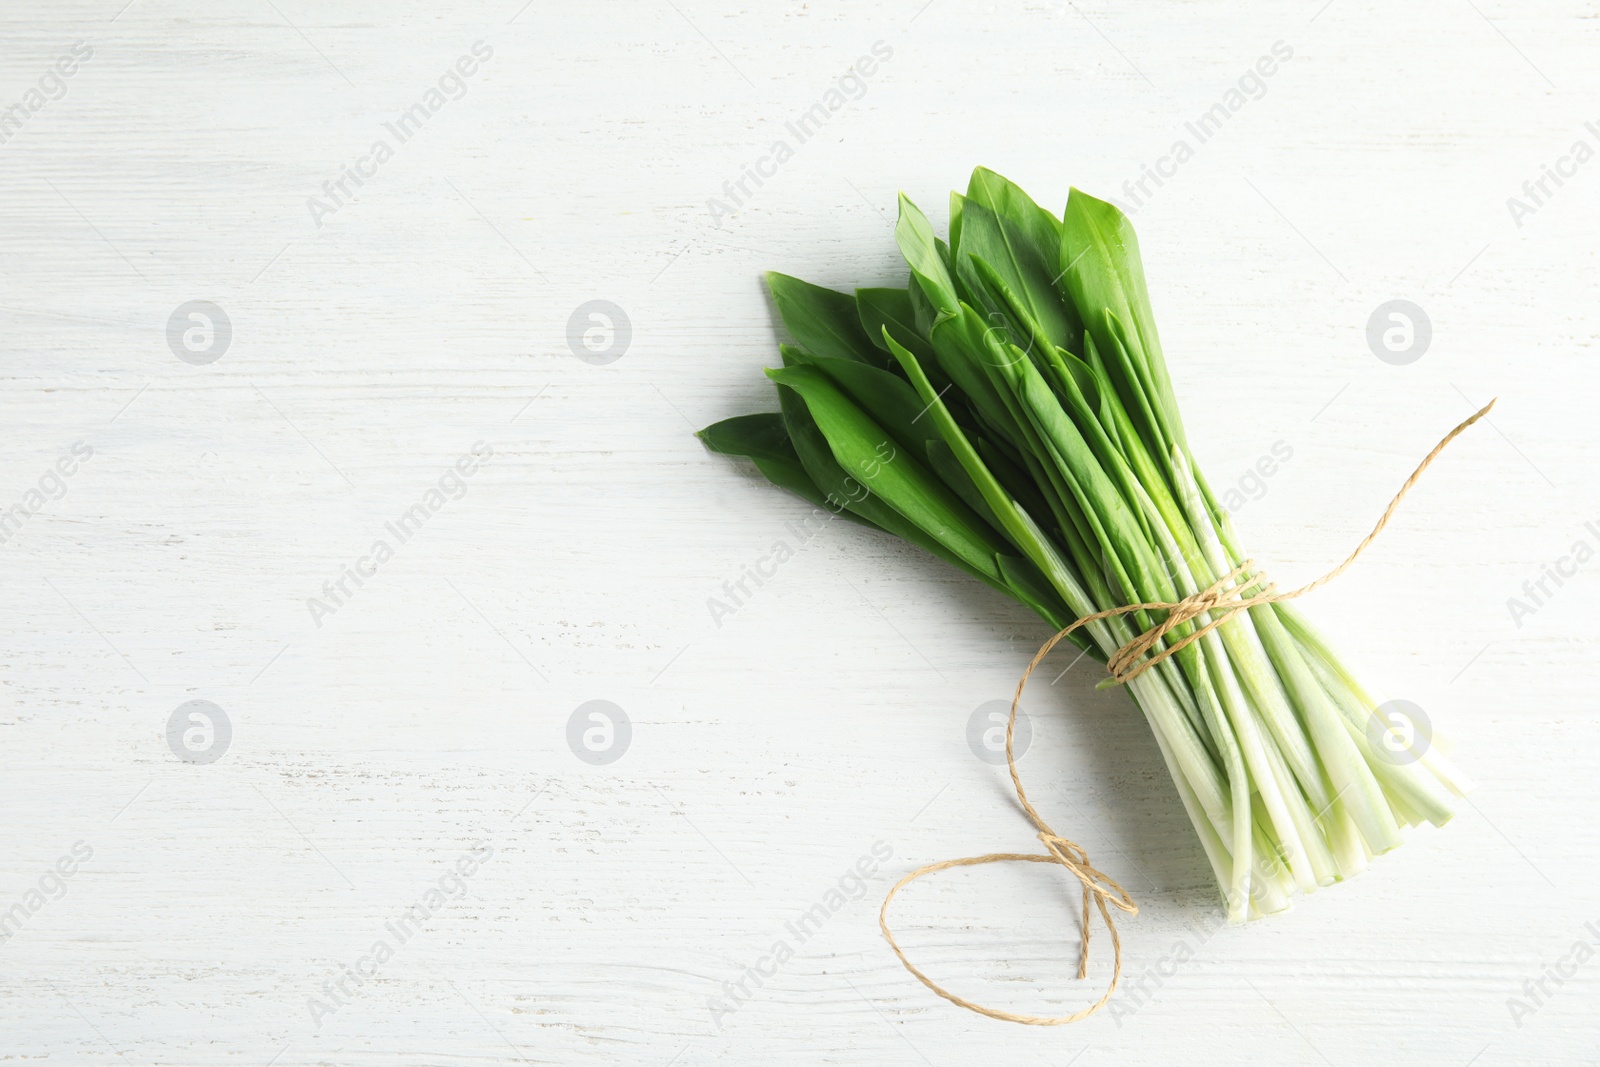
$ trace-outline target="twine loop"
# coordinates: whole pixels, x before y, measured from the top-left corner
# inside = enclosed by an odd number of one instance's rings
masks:
[[[1146,604],[1099,614],[1101,618],[1140,609],[1166,609],[1167,617],[1128,642],[1108,658],[1107,670],[1117,684],[1124,684],[1155,664],[1208,633],[1240,611],[1256,604],[1285,598],[1292,594],[1276,595],[1276,583],[1266,583],[1256,595],[1245,597],[1245,589],[1259,587],[1259,577],[1254,560],[1246,560],[1207,588],[1170,604]],[[1198,617],[1225,607],[1223,611],[1205,627],[1147,659],[1146,654],[1162,642],[1170,631]],[[1241,587],[1231,587],[1232,583],[1246,575],[1253,579]]]
[[[1099,1011],[1113,996],[1122,975],[1122,950],[1111,907],[1129,915],[1139,914],[1137,905],[1119,883],[1091,865],[1084,847],[1054,831],[1029,801],[1018,772],[1014,750],[1014,731],[1022,695],[1033,672],[1061,641],[1091,622],[1142,611],[1165,612],[1163,618],[1116,650],[1106,663],[1111,681],[1123,685],[1213,631],[1238,614],[1258,605],[1297,598],[1327,583],[1344,572],[1376,539],[1422,474],[1455,438],[1486,415],[1495,404],[1493,400],[1452,429],[1423,459],[1399,489],[1371,531],[1342,562],[1322,576],[1292,591],[1280,592],[1248,558],[1202,590],[1175,601],[1130,604],[1086,615],[1051,636],[1039,649],[1022,674],[1012,700],[1006,733],[1007,764],[1019,804],[1037,831],[1046,853],[995,853],[937,862],[911,871],[889,890],[880,909],[879,929],[905,968],[935,994],[957,1005],[990,1018],[1029,1025],[1052,1026],[1076,1022]],[[1098,1000],[1077,1012],[1060,1016],[1035,1016],[986,1007],[950,992],[913,965],[895,940],[887,922],[888,907],[900,890],[914,880],[943,870],[1000,862],[1050,863],[1061,866],[1082,884],[1082,909],[1078,980],[1087,978],[1091,928],[1090,902],[1097,908],[1113,944],[1113,971],[1107,988]],[[1151,654],[1178,628],[1206,617],[1205,622]]]

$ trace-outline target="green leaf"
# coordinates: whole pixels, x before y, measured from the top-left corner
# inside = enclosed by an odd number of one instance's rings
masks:
[[[967,199],[980,205],[1016,226],[1044,263],[1054,264],[1061,244],[1062,221],[1040,206],[1022,189],[999,174],[981,166],[975,168],[969,181]],[[957,243],[955,231],[952,227],[952,243]]]
[[[1120,319],[1108,308],[1103,314],[1103,330],[1108,340],[1108,347],[1102,351],[1107,378],[1114,383],[1133,424],[1138,431],[1147,450],[1168,472],[1169,485],[1176,486],[1169,469],[1172,443],[1169,424],[1163,419],[1158,397],[1152,395],[1154,387],[1141,372],[1141,365],[1130,349],[1128,336]]]
[[[824,373],[876,422],[882,426],[901,444],[921,453],[926,439],[937,439],[937,435],[928,424],[918,425],[922,407],[914,390],[904,379],[886,370],[848,360],[813,355],[791,346],[779,346],[785,366],[813,366]]]
[[[947,266],[947,257],[940,252],[940,245],[925,215],[902,193],[899,198],[899,215],[895,229],[895,239],[917,283],[939,316],[959,314],[959,299],[954,281]]]
[[[1075,616],[1035,566],[1024,558],[1016,556],[997,556],[997,564],[1003,577],[1013,596],[1038,614],[1055,630],[1062,630],[1073,621]],[[1080,629],[1068,636],[1070,642],[1089,652],[1092,657],[1103,663],[1106,657],[1096,646],[1087,633]]]
[[[989,353],[984,338],[990,327],[978,313],[966,305],[959,305],[955,315],[942,317],[934,327],[932,341],[938,367],[954,384],[954,391],[962,394],[978,415],[1006,442],[1020,449],[1027,443],[1020,437],[1016,422],[983,365]]]
[[[715,451],[748,457],[771,479],[822,506],[905,539],[1028,606],[1055,627],[1098,610],[1192,593],[1245,557],[1187,447],[1155,325],[1134,229],[1116,207],[1073,190],[1060,220],[999,174],[977,167],[965,193],[951,194],[948,246],[904,195],[894,237],[912,271],[905,289],[861,289],[851,297],[780,275],[770,277],[774,301],[795,344],[782,346],[785,368],[772,372],[784,413],[725,419],[699,435]],[[1448,819],[1464,781],[1436,757],[1398,769],[1381,761],[1366,733],[1373,703],[1281,604],[1253,608],[1160,664],[1128,688],[1147,718],[1220,882],[1234,894],[1230,920],[1282,909],[1290,893],[1357,873],[1368,857],[1399,842],[1394,823]],[[1110,654],[1163,613],[1154,609],[1095,621],[1071,637],[1079,646]],[[1201,623],[1192,619],[1165,636],[1168,648]],[[1259,874],[1263,894],[1245,893]]]
[[[906,291],[912,307],[914,323],[920,336],[931,338],[931,332],[939,315],[914,275],[908,279]]]
[[[957,269],[970,290],[981,291],[984,287],[973,271],[969,256],[981,259],[1009,289],[1049,342],[1056,346],[1071,348],[1075,342],[1073,325],[1069,320],[1060,292],[1054,281],[1055,273],[1020,228],[976,201],[969,201],[964,211],[961,243],[957,249]]]
[[[784,424],[796,453],[808,476],[824,495],[826,506],[835,513],[848,515],[919,545],[931,540],[840,467],[834,458],[831,449],[804,402],[794,390],[780,387],[778,391]],[[960,561],[946,553],[941,556],[963,567]]]
[[[1064,215],[1059,267],[1062,287],[1077,308],[1089,332],[1104,352],[1112,343],[1103,313],[1108,310],[1129,329],[1126,338],[1130,355],[1137,362],[1153,407],[1160,415],[1171,437],[1188,450],[1151,309],[1137,238],[1130,222],[1118,208],[1073,188]]]
[[[977,514],[986,520],[996,532],[1003,534],[1004,528],[955,456],[949,445],[941,438],[936,435],[923,443],[925,457],[931,470],[948,486]]]
[[[927,533],[974,570],[999,582],[994,556],[1005,551],[1005,545],[967,505],[927,469],[816,367],[793,366],[766,371],[773,380],[797,392],[825,437],[837,464],[917,527]]]
[[[1146,492],[1121,444],[1120,437],[1102,423],[1097,405],[1102,393],[1091,369],[1076,358],[1056,350],[1046,350],[1041,372],[1056,383],[1057,396],[1071,412],[1074,422],[1090,445],[1102,469],[1113,478],[1123,497],[1129,503],[1147,541],[1155,543],[1157,539],[1151,524],[1155,519],[1138,503]]]
[[[954,459],[965,470],[994,518],[1043,580],[1049,584],[1070,616],[1093,612],[1092,602],[1069,564],[1045,534],[993,475],[932,385],[913,354],[891,341],[891,350],[921,398],[925,400],[939,432]],[[1012,594],[1050,619],[1039,604],[1048,603],[1042,595],[1033,595],[1026,583],[1011,586]],[[1092,645],[1091,635],[1079,629],[1069,639],[1083,649]],[[1005,556],[997,556],[997,564],[1005,575]]]
[[[1057,345],[1032,315],[1021,299],[993,267],[981,258],[969,255],[963,259],[974,281],[989,297],[995,310],[990,314],[991,322],[997,318],[1011,326],[1013,343],[1024,348],[1028,356],[1041,366],[1047,355],[1055,350]]]
[[[856,290],[856,301],[861,325],[874,344],[884,351],[889,351],[881,337],[886,330],[901,344],[915,353],[928,357],[932,357],[932,350],[926,334],[919,328],[910,292],[904,289],[884,288],[864,288]]]
[[[1008,595],[1015,595],[1010,588],[999,581],[991,569],[978,570],[903,516],[863,483],[846,472],[835,459],[828,441],[811,415],[806,403],[794,389],[778,386],[785,425],[809,476],[827,495],[830,508],[865,524],[875,526],[920,548],[973,577]]]
[[[1017,349],[1013,359],[1000,363],[1000,369],[1037,433],[1046,442],[1059,472],[1064,477],[1120,585],[1132,596],[1142,600],[1172,599],[1175,594],[1164,568],[1160,568],[1136,513],[1100,464],[1088,442],[1033,364]]]
[[[729,418],[704,429],[696,434],[711,450],[723,454],[750,458],[762,474],[775,485],[795,493],[814,505],[864,525],[876,528],[869,520],[833,505],[807,472],[789,438],[782,415],[778,413],[760,413]]]
[[[800,347],[813,353],[888,367],[889,362],[863,330],[854,297],[776,272],[767,272],[766,280],[786,330]]]
[[[923,407],[915,392],[903,378],[889,371],[846,360],[814,356],[789,346],[779,346],[785,365],[810,365],[822,370],[861,407],[899,442],[917,455],[923,452],[928,441],[938,439],[937,434],[923,416]],[[964,491],[963,485],[950,484],[959,493]]]
[[[784,462],[798,460],[783,424],[781,415],[777,413],[759,413],[729,418],[700,430],[696,435],[712,450],[723,454]]]
[[[1052,510],[1039,484],[1026,469],[1020,457],[1013,458],[1004,448],[993,440],[974,433],[969,435],[973,449],[1003,490],[1012,497],[1023,511],[1047,521],[1052,517]]]

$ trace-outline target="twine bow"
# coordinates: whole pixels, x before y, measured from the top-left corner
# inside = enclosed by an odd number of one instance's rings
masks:
[[[879,924],[884,937],[907,970],[937,995],[957,1005],[993,1019],[1037,1026],[1053,1026],[1076,1022],[1099,1011],[1116,991],[1122,971],[1122,948],[1110,908],[1135,916],[1139,908],[1119,883],[1090,864],[1085,848],[1055,832],[1029,801],[1018,772],[1014,752],[1014,733],[1020,700],[1032,673],[1060,641],[1092,622],[1140,611],[1165,611],[1165,617],[1123,645],[1107,661],[1111,682],[1125,684],[1250,607],[1299,597],[1337,578],[1374,542],[1422,474],[1455,438],[1486,415],[1496,403],[1492,400],[1445,435],[1406,479],[1370,532],[1342,562],[1322,576],[1294,590],[1282,593],[1257,570],[1253,560],[1244,561],[1204,589],[1174,602],[1147,602],[1116,607],[1081,617],[1046,640],[1023,672],[1011,704],[1006,734],[1007,764],[1019,803],[1036,830],[1047,854],[995,853],[931,863],[910,872],[889,890],[880,909]],[[918,878],[944,870],[1001,862],[1058,863],[1082,884],[1081,948],[1077,978],[1086,979],[1090,945],[1090,904],[1095,904],[1110,936],[1114,954],[1112,979],[1102,996],[1090,1006],[1064,1016],[1040,1016],[1009,1012],[980,1005],[945,989],[912,964],[894,938],[886,919],[889,905],[902,888]],[[1210,618],[1176,641],[1159,648],[1172,630],[1208,614]]]

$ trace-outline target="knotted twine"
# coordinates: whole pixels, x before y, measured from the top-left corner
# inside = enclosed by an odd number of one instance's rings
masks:
[[[1299,597],[1337,578],[1374,542],[1422,474],[1457,436],[1485,416],[1494,407],[1494,399],[1449,432],[1421,461],[1399,489],[1371,531],[1342,562],[1322,576],[1292,591],[1278,592],[1275,583],[1262,584],[1263,574],[1247,559],[1205,589],[1175,602],[1145,602],[1104,610],[1080,618],[1045,641],[1023,672],[1011,704],[1006,734],[1007,766],[1021,807],[1037,831],[1047,854],[995,853],[938,862],[918,868],[901,879],[887,894],[879,912],[880,930],[906,969],[937,995],[957,1005],[993,1019],[1037,1026],[1055,1026],[1079,1021],[1102,1009],[1116,990],[1122,971],[1121,944],[1110,907],[1135,916],[1139,909],[1121,884],[1092,866],[1083,847],[1055,832],[1029,801],[1018,772],[1014,752],[1014,731],[1020,699],[1032,673],[1059,642],[1089,623],[1140,611],[1166,611],[1166,617],[1123,645],[1108,659],[1107,669],[1114,684],[1123,685],[1251,607]],[[1077,979],[1086,979],[1090,945],[1090,903],[1096,906],[1110,936],[1114,953],[1113,973],[1105,993],[1090,1006],[1068,1015],[1051,1017],[1015,1013],[980,1005],[946,990],[911,963],[892,935],[885,916],[897,892],[914,880],[939,871],[999,862],[1056,863],[1063,867],[1082,884],[1081,949]],[[1150,656],[1171,630],[1208,613],[1211,620]]]

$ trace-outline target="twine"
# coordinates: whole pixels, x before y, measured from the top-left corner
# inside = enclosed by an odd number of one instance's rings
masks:
[[[1080,1021],[1101,1009],[1114,994],[1122,973],[1122,948],[1110,907],[1135,916],[1139,908],[1119,883],[1091,865],[1083,847],[1055,833],[1029,801],[1018,772],[1014,752],[1014,731],[1020,700],[1032,673],[1059,642],[1089,623],[1138,611],[1166,611],[1166,617],[1122,646],[1106,663],[1113,683],[1125,684],[1250,607],[1299,597],[1338,577],[1375,541],[1422,474],[1455,438],[1486,415],[1496,403],[1492,400],[1442,438],[1405,481],[1371,531],[1341,563],[1316,580],[1289,592],[1277,592],[1275,583],[1261,585],[1262,575],[1248,559],[1201,591],[1173,602],[1145,602],[1104,610],[1080,618],[1045,641],[1023,672],[1011,704],[1006,736],[1007,765],[1021,807],[1037,831],[1047,854],[995,853],[931,863],[906,875],[887,893],[878,916],[881,932],[905,968],[937,995],[957,1005],[993,1019],[1030,1025],[1053,1026]],[[886,920],[890,903],[902,888],[916,879],[944,870],[1001,862],[1058,863],[1082,884],[1081,947],[1077,979],[1086,979],[1090,946],[1090,905],[1093,901],[1111,938],[1114,955],[1112,977],[1103,995],[1088,1007],[1067,1015],[1050,1017],[1009,1012],[977,1004],[943,988],[914,965],[895,940]],[[1150,656],[1170,631],[1207,613],[1214,613],[1208,622]]]

